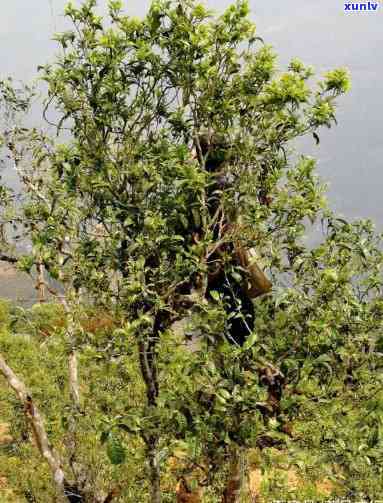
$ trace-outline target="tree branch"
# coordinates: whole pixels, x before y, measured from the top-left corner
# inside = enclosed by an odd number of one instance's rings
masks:
[[[68,326],[66,332],[66,336],[71,348],[68,358],[69,378],[69,383],[70,395],[73,405],[78,412],[81,408],[80,403],[79,379],[78,377],[78,364],[77,353],[74,346],[75,345],[74,334],[75,329],[73,317],[72,313],[65,296],[60,296],[60,301],[64,308],[67,318],[68,322]]]
[[[41,455],[45,460],[49,466],[59,495],[64,499],[65,495],[64,487],[66,482],[64,473],[60,459],[51,446],[47,435],[42,417],[38,408],[35,404],[31,395],[24,384],[7,364],[0,353],[0,371],[5,378],[8,384],[16,394],[17,398],[24,404],[24,411],[32,430],[35,441]]]

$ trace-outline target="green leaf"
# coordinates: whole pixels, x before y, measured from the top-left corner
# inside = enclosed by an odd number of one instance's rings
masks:
[[[210,291],[210,294],[213,299],[218,302],[221,300],[221,297],[219,292],[215,290],[211,290],[213,291]]]
[[[218,391],[219,395],[226,400],[232,399],[231,398],[231,393],[227,390],[223,388]]]
[[[248,338],[246,340],[243,346],[244,351],[245,350],[248,350],[257,342],[258,338],[258,336],[256,332],[252,332]]]
[[[125,462],[126,456],[126,451],[124,447],[119,440],[114,436],[110,435],[108,440],[107,447],[107,455],[109,459],[113,465],[119,465]]]
[[[336,270],[332,268],[330,269],[325,269],[323,273],[324,278],[329,281],[332,282],[337,282],[338,280],[338,274]]]
[[[231,275],[235,281],[239,282],[237,283],[242,283],[243,279],[241,275],[237,272],[232,270]]]

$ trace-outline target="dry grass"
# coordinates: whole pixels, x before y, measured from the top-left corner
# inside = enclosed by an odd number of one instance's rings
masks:
[[[202,489],[200,488],[195,491],[190,491],[186,486],[183,481],[180,481],[177,485],[176,491],[177,503],[201,503],[202,501]]]
[[[318,492],[319,493],[324,496],[331,496],[336,489],[336,485],[331,481],[327,479],[323,479],[322,481],[317,481],[316,484],[316,488]]]
[[[116,323],[114,319],[105,313],[101,313],[100,315],[90,317],[82,321],[81,324],[82,327],[86,332],[94,334],[100,331],[105,331],[112,330],[116,327]]]
[[[252,500],[258,503],[268,503],[264,496],[264,491],[268,481],[272,480],[276,477],[284,481],[285,485],[287,491],[293,493],[302,491],[303,492],[309,487],[313,488],[317,491],[318,497],[329,497],[335,495],[339,495],[342,489],[340,485],[333,482],[327,478],[320,479],[313,482],[308,480],[302,475],[296,467],[289,467],[286,463],[286,457],[288,453],[284,451],[275,452],[275,465],[264,474],[259,467],[261,453],[255,450],[250,452],[249,485],[249,490]]]
[[[20,503],[20,501],[15,495],[11,489],[9,489],[7,479],[3,476],[2,476],[0,472],[0,503]]]
[[[12,437],[9,433],[10,427],[10,425],[6,423],[0,423],[0,446],[3,445],[5,445],[13,442],[13,438]]]

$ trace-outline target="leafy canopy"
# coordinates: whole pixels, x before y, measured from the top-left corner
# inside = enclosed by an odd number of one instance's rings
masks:
[[[102,437],[104,442],[112,432],[141,436],[148,451],[166,471],[165,459],[181,448],[186,470],[194,474],[197,467],[208,466],[208,485],[214,495],[221,485],[219,478],[231,449],[256,446],[264,452],[272,446],[288,450],[290,461],[303,469],[302,458],[334,475],[334,463],[347,494],[378,494],[376,484],[367,488],[365,480],[381,480],[381,382],[382,276],[381,240],[369,222],[348,223],[329,212],[313,158],[292,155],[292,140],[310,134],[318,143],[320,127],[330,127],[335,121],[336,99],[350,88],[346,69],[330,70],[316,86],[312,86],[313,69],[294,59],[284,73],[277,70],[275,53],[257,35],[246,1],[236,1],[219,18],[195,1],[153,1],[145,19],[132,18],[122,13],[122,2],[110,0],[108,25],[96,13],[96,1],[88,0],[78,8],[69,3],[65,11],[74,28],[55,37],[63,51],[54,63],[40,69],[48,88],[46,115],[51,107],[58,116],[56,139],[35,130],[26,138],[33,160],[22,170],[26,187],[24,218],[32,237],[34,255],[42,258],[50,274],[112,310],[124,314],[124,327],[109,334],[107,341],[79,331],[75,347],[103,361],[130,356],[139,359],[147,399],[134,410],[134,430],[122,426],[121,413],[111,406],[105,413],[109,427]],[[233,245],[255,249],[273,283],[273,293],[255,300],[256,326],[242,348],[232,346],[223,336],[231,317],[243,314],[230,312],[224,295],[217,291],[205,296],[216,250],[226,246],[221,258],[226,276],[241,285],[247,273],[233,259]],[[323,233],[321,244],[309,247],[303,239],[309,223],[322,223]],[[199,333],[197,348],[185,352],[185,329],[178,333],[173,326],[187,317],[186,332]],[[217,184],[217,174],[208,169],[212,159],[202,141],[216,139],[214,160],[222,169],[223,185]],[[112,463],[124,462],[123,451],[113,438],[107,449]],[[261,376],[267,368],[282,376],[277,395],[272,395],[272,383]],[[136,342],[140,352],[130,352]],[[21,144],[20,130],[14,130]]]

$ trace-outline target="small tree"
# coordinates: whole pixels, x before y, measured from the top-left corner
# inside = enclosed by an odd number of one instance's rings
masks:
[[[313,70],[294,59],[285,73],[277,73],[274,52],[256,36],[246,1],[238,1],[217,18],[195,1],[154,1],[143,21],[123,15],[120,1],[109,1],[110,26],[106,27],[95,12],[95,0],[87,0],[79,9],[70,4],[65,9],[74,29],[56,36],[63,50],[56,62],[41,69],[48,86],[48,104],[59,116],[57,133],[69,128],[70,139],[54,139],[33,131],[26,137],[33,161],[22,171],[29,201],[23,214],[32,236],[35,256],[40,257],[52,276],[71,285],[69,299],[85,294],[89,300],[123,316],[125,323],[102,344],[80,331],[70,338],[71,354],[90,350],[101,359],[137,357],[147,400],[122,416],[113,408],[104,413],[108,425],[101,438],[108,443],[111,462],[120,462],[125,439],[138,436],[145,445],[151,502],[162,500],[161,475],[170,456],[182,457],[176,468],[183,490],[192,493],[194,485],[206,486],[206,497],[237,502],[241,486],[239,470],[245,449],[256,446],[265,453],[269,447],[288,448],[297,463],[309,444],[319,448],[324,436],[300,435],[314,417],[319,427],[332,426],[335,439],[345,436],[325,415],[322,404],[332,404],[332,419],[351,395],[345,421],[362,417],[354,412],[377,389],[371,380],[378,368],[376,349],[382,324],[380,243],[369,223],[350,224],[335,217],[326,207],[324,188],[315,175],[315,161],[306,157],[295,158],[290,151],[291,140],[310,134],[319,143],[318,129],[335,121],[335,100],[349,88],[347,73],[341,69],[329,72],[313,92],[308,84]],[[332,446],[321,457],[321,463],[337,462],[351,479],[359,471],[350,461],[345,443],[341,454]],[[322,221],[324,241],[312,249],[302,241],[308,224]],[[267,285],[262,291],[255,277],[254,267]],[[357,483],[349,485],[349,492],[366,491]],[[375,408],[368,431],[377,427]],[[371,460],[375,456],[372,444],[364,456]],[[273,285],[272,293],[258,296],[270,287],[264,271]],[[257,251],[255,261],[249,262],[250,249]],[[21,146],[20,131],[14,131]],[[183,321],[183,331],[174,330]]]

